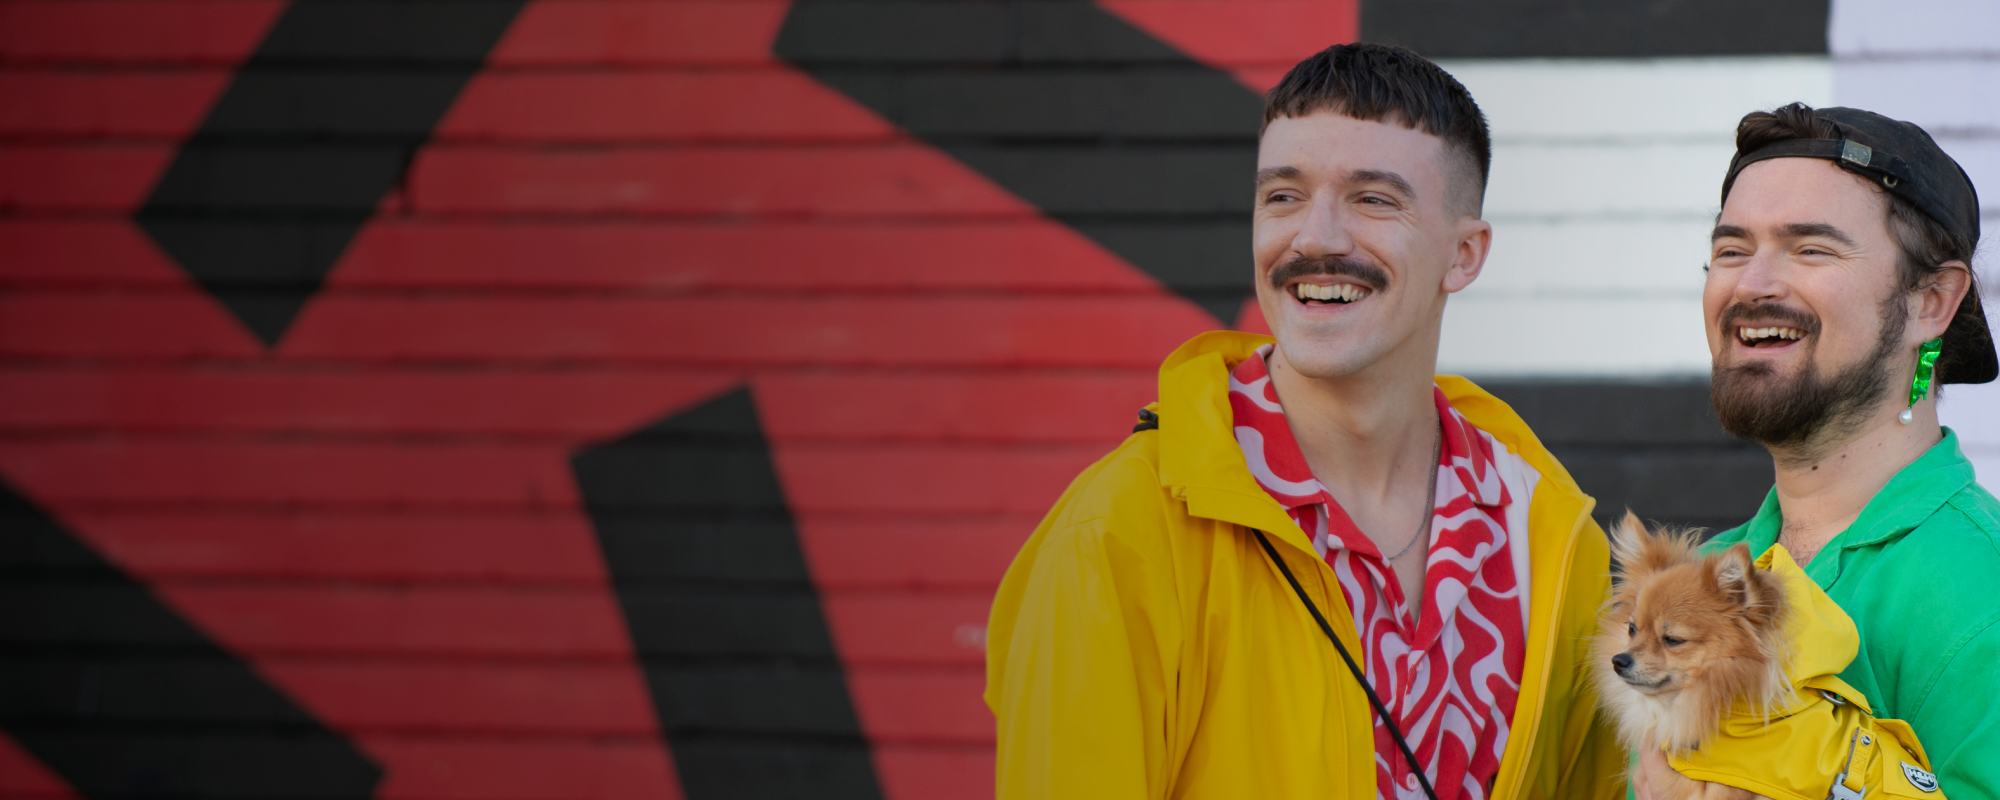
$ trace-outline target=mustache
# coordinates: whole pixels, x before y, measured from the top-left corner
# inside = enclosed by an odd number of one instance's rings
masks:
[[[1791,327],[1799,328],[1809,334],[1817,333],[1818,327],[1817,318],[1803,311],[1774,303],[1757,303],[1753,304],[1734,304],[1724,310],[1720,317],[1719,326],[1726,331],[1734,327],[1741,321],[1748,318],[1771,321]]]
[[[1299,278],[1314,276],[1345,277],[1357,280],[1372,290],[1379,290],[1387,285],[1389,278],[1385,270],[1366,262],[1339,256],[1305,257],[1299,256],[1288,260],[1273,270],[1268,277],[1273,289],[1283,290],[1286,285]]]

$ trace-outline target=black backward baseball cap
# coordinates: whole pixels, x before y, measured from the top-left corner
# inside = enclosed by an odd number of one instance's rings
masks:
[[[1740,171],[1750,164],[1769,159],[1795,157],[1826,159],[1881,186],[1909,203],[1950,232],[1963,236],[1976,248],[1980,233],[1979,203],[1973,183],[1959,164],[1942,150],[1922,127],[1872,112],[1844,107],[1811,109],[1813,116],[1834,126],[1840,138],[1806,138],[1782,140],[1733,157],[1721,189],[1724,203]],[[1945,333],[1937,371],[1940,383],[1984,384],[2000,376],[2000,364],[1975,280]]]

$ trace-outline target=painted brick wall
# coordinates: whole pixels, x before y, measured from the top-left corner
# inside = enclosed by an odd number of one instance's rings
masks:
[[[1740,26],[1714,30],[1722,0],[1584,7],[1538,0],[1495,16],[1482,3],[1157,0],[972,2],[705,0],[63,0],[0,0],[0,587],[0,798],[112,797],[143,792],[246,798],[980,797],[990,795],[990,721],[979,701],[984,612],[1003,565],[1068,478],[1123,435],[1166,350],[1201,329],[1261,323],[1245,312],[1248,183],[1260,91],[1305,53],[1358,36],[1408,42],[1445,60],[1489,110],[1498,146],[1489,214],[1501,231],[1486,278],[1451,308],[1445,365],[1492,379],[1607,507],[1716,526],[1747,515],[1770,478],[1763,455],[1719,435],[1707,415],[1696,307],[1700,257],[1733,119],[1747,108],[1842,97],[1823,22],[1848,6],[1786,0]]]
[[[149,789],[256,798],[976,797],[990,792],[990,719],[979,702],[985,608],[1004,563],[1069,476],[1127,430],[1160,355],[1183,337],[1236,318],[1246,288],[1230,268],[1248,226],[1238,208],[1258,106],[1253,90],[1303,54],[1354,35],[1354,9],[1341,3],[1045,2],[1002,4],[570,1],[517,3],[89,0],[0,3],[0,406],[0,457],[10,541],[0,552],[0,797],[110,796]]]

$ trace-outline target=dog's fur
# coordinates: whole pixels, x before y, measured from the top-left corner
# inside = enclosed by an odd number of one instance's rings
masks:
[[[1700,746],[1717,731],[1723,718],[1741,701],[1767,711],[1787,700],[1793,688],[1783,671],[1787,656],[1783,628],[1787,610],[1778,578],[1755,568],[1746,545],[1739,544],[1719,554],[1698,555],[1699,534],[1688,531],[1651,531],[1630,511],[1612,530],[1612,551],[1623,570],[1593,643],[1592,669],[1602,705],[1616,721],[1623,744],[1634,753],[1683,754]],[[1730,787],[1693,781],[1667,769],[1647,770],[1643,757],[1631,777],[1654,798],[1751,798],[1757,795]]]

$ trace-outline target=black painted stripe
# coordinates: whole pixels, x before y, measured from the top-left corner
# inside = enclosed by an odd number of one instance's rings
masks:
[[[1761,447],[1731,438],[1721,429],[1712,412],[1705,379],[1629,381],[1505,379],[1483,382],[1483,386],[1516,410],[1586,492],[1598,500],[1596,517],[1607,522],[1620,516],[1628,507],[1646,519],[1719,530],[1742,523],[1755,513],[1772,483],[1771,459]]]
[[[589,447],[574,455],[571,465],[593,524],[686,797],[692,800],[805,797],[877,798],[881,791],[845,680],[749,391],[741,388],[610,442]],[[692,508],[689,516],[664,517],[648,511],[664,504]]]
[[[87,797],[371,798],[381,769],[340,734],[327,728],[244,662],[210,640],[131,577],[111,565],[11,487],[0,485],[0,666],[0,725],[26,750]],[[152,655],[167,654],[175,668],[136,668],[135,646]],[[202,730],[162,722],[185,723],[189,714],[199,714]]]
[[[955,4],[805,1],[792,6],[773,48],[776,55],[902,127],[1121,257],[1228,325],[1250,293],[1246,247],[1260,98],[1225,73],[1200,63],[1089,2],[1010,2]],[[1159,67],[1098,76],[1079,83],[1074,71],[1038,69],[1052,63],[1089,63],[1106,60],[1150,63]],[[857,69],[855,63],[906,64],[912,62],[981,63],[982,69],[941,68],[897,71]]]
[[[1827,55],[1827,38],[1830,0],[1768,0],[1748,3],[1735,0],[1635,0],[1631,2],[1580,2],[1569,0],[1361,0],[1360,30],[1363,40],[1406,45],[1432,58],[1573,57],[1626,58],[1689,56]]]
[[[135,219],[168,254],[269,346],[279,340],[384,195],[401,181],[407,165],[519,11],[521,0],[387,2],[363,0],[299,0],[290,4],[192,137],[184,145]],[[384,72],[380,62],[425,52],[423,68]],[[261,288],[241,289],[244,276],[263,276]]]

